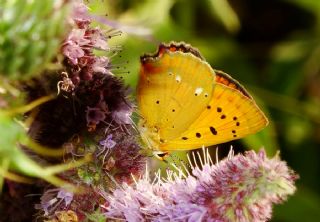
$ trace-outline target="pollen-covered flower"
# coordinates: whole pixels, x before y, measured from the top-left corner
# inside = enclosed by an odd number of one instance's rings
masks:
[[[201,160],[201,167],[197,166],[195,158],[193,162],[189,161],[192,167],[192,171],[186,175],[181,169],[176,173],[168,171],[168,179],[161,179],[158,173],[154,181],[151,181],[148,175],[138,181],[132,186],[125,184],[113,191],[112,195],[103,195],[108,203],[103,206],[107,218],[115,218],[124,219],[128,221],[196,221],[247,222],[249,221],[260,222],[268,220],[271,216],[272,210],[272,204],[280,203],[286,200],[288,195],[294,194],[295,189],[294,182],[297,178],[296,174],[288,168],[285,162],[280,160],[278,156],[268,159],[263,149],[259,152],[249,151],[242,155],[238,155],[234,156],[232,153],[225,159],[216,164],[213,164],[207,152]]]

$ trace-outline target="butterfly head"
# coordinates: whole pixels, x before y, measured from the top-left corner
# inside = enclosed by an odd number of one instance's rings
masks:
[[[159,129],[156,127],[149,127],[146,121],[142,120],[141,120],[138,125],[138,129],[140,133],[142,139],[149,149],[154,150],[159,150],[160,141],[161,141],[159,134]]]
[[[168,156],[169,152],[161,150],[161,144],[162,144],[166,141],[163,141],[160,137],[159,133],[159,129],[155,126],[152,127],[148,126],[147,122],[143,120],[141,120],[138,125],[138,129],[139,129],[142,140],[147,146],[149,150],[152,150],[152,155],[162,161]]]

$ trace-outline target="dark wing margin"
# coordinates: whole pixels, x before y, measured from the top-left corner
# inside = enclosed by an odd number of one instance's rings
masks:
[[[247,91],[239,82],[234,79],[229,75],[219,70],[214,70],[216,74],[216,78],[215,81],[222,84],[234,89],[238,90],[240,92],[245,96],[250,99],[254,99],[252,97]]]
[[[149,54],[145,54],[140,57],[141,64],[142,63],[144,63],[148,61],[148,60],[152,60],[162,56],[166,51],[170,51],[172,52],[179,51],[185,53],[190,53],[204,61],[206,61],[205,60],[200,53],[199,50],[184,42],[171,42],[167,44],[165,43],[161,43],[158,48],[157,52]]]

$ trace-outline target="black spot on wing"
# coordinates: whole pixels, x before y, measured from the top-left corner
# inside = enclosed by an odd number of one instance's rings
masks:
[[[211,132],[213,135],[217,135],[217,132],[215,128],[211,126],[209,127],[211,128],[209,128]]]

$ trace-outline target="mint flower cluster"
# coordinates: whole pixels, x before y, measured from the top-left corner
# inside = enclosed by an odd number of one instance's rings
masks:
[[[278,156],[268,159],[264,150],[257,152],[249,151],[242,155],[241,154],[234,156],[232,150],[227,158],[215,164],[214,165],[207,151],[204,151],[204,158],[197,155],[200,159],[201,164],[198,166],[196,156],[189,162],[192,168],[191,172],[185,171],[179,168],[177,172],[167,171],[167,178],[161,178],[159,172],[152,181],[148,173],[143,178],[137,179],[133,185],[123,184],[113,191],[112,195],[102,193],[107,202],[104,207],[106,218],[123,219],[127,221],[205,221],[234,222],[247,222],[249,221],[260,222],[266,221],[271,218],[272,209],[272,205],[281,203],[287,199],[288,195],[292,195],[295,191],[294,183],[297,178],[296,174],[288,168],[285,162],[280,160]]]

